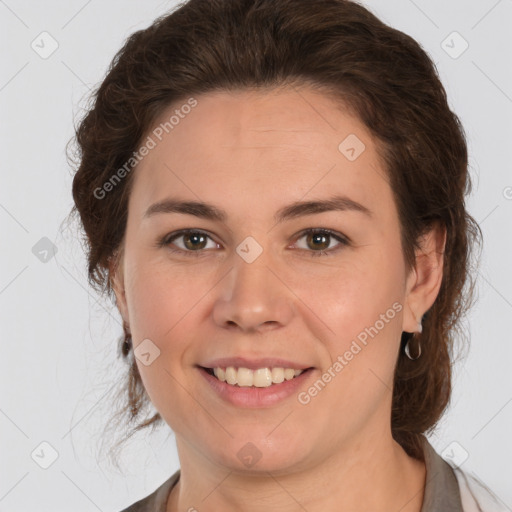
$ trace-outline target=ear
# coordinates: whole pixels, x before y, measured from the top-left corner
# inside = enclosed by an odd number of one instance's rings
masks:
[[[109,279],[116,298],[116,304],[125,324],[129,324],[128,310],[126,298],[124,278],[123,251],[121,248],[120,252],[116,252],[112,257],[109,267]]]
[[[415,332],[419,330],[418,323],[425,312],[429,310],[435,301],[442,283],[444,260],[444,254],[446,242],[446,227],[440,222],[434,222],[428,232],[419,238],[420,248],[416,250],[415,265],[406,280],[406,294],[402,330],[406,332]]]

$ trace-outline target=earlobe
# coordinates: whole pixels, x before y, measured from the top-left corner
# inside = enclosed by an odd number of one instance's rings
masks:
[[[406,332],[418,332],[422,316],[430,309],[438,295],[441,285],[443,276],[444,256],[447,234],[445,226],[436,221],[427,233],[421,236],[419,240],[420,247],[416,251],[415,267],[411,272],[407,281],[406,300],[406,305],[404,313],[402,330]]]

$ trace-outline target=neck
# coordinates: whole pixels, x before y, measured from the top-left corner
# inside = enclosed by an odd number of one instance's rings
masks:
[[[404,512],[421,512],[425,480],[425,468],[424,463],[412,458],[394,441],[390,435],[374,436],[367,439],[359,438],[334,451],[319,464],[302,468],[285,471],[263,471],[259,474],[254,472],[250,474],[215,464],[186,443],[180,436],[176,436],[181,465],[180,478],[170,495],[167,505],[167,512],[196,509],[205,512],[220,510],[254,512],[264,509],[294,512],[301,509],[310,512],[330,510],[342,510],[386,512],[393,510]]]

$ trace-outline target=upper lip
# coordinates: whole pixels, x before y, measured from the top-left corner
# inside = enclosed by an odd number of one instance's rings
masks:
[[[238,368],[242,367],[254,370],[267,367],[270,368],[278,367],[285,368],[289,368],[303,370],[311,368],[311,365],[307,365],[279,358],[263,358],[249,359],[242,357],[227,357],[225,358],[221,358],[209,361],[201,365],[205,368],[214,368],[219,367],[226,368],[230,366]]]

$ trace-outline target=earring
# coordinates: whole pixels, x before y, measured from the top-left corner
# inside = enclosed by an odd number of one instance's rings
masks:
[[[126,334],[124,340],[122,344],[122,352],[124,356],[127,356],[129,354],[132,344],[132,340],[130,335],[128,334]]]
[[[404,350],[407,357],[411,360],[417,360],[421,355],[421,345],[419,340],[415,333],[413,333],[413,334],[408,340],[405,345]],[[417,355],[414,357],[411,356],[410,344],[412,339],[415,339],[417,344]],[[418,333],[422,333],[422,327],[421,320],[418,324]]]

